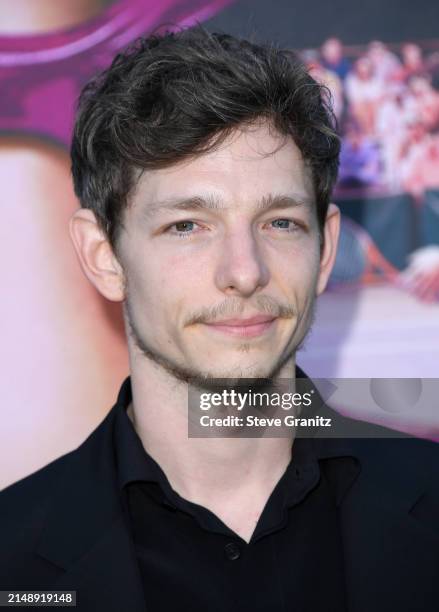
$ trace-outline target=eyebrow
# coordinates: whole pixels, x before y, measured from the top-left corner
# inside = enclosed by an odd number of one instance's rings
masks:
[[[145,215],[148,217],[154,216],[158,213],[166,211],[184,211],[207,210],[225,210],[230,209],[217,196],[211,195],[205,196],[193,196],[186,198],[172,198],[157,202],[144,208]],[[274,209],[282,209],[295,207],[311,208],[313,201],[309,196],[302,196],[298,197],[284,194],[269,194],[261,198],[255,205],[255,211],[262,212]]]

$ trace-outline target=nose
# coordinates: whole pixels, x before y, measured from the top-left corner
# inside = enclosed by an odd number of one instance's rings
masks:
[[[246,297],[251,295],[259,288],[265,287],[268,283],[270,278],[269,270],[251,228],[246,228],[227,233],[222,244],[220,257],[216,270],[215,281],[219,290],[230,296],[241,296]]]

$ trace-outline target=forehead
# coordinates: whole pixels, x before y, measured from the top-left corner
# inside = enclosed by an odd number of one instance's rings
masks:
[[[133,200],[134,207],[144,212],[158,212],[173,200],[198,196],[204,194],[224,203],[225,207],[253,207],[256,201],[270,197],[274,194],[283,194],[310,205],[314,198],[313,188],[310,170],[303,160],[301,153],[291,137],[284,137],[267,124],[260,124],[244,130],[235,131],[217,148],[209,152],[167,168],[145,172],[140,179]]]

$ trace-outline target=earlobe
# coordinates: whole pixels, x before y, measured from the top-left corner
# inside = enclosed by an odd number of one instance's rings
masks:
[[[316,294],[319,295],[325,290],[329,277],[335,262],[340,228],[340,210],[335,204],[331,203],[328,208],[324,229],[324,244],[321,255],[319,276],[316,290]]]
[[[69,222],[69,232],[82,269],[88,279],[104,297],[112,301],[122,301],[124,297],[124,277],[122,267],[116,258],[105,234],[98,224],[95,214],[91,210],[81,208],[74,213]]]

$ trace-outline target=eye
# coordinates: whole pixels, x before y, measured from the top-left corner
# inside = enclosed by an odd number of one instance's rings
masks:
[[[197,224],[190,220],[185,220],[174,223],[166,229],[172,235],[182,237],[186,237],[192,234],[194,229]]]
[[[285,231],[293,232],[298,230],[299,229],[299,225],[295,222],[289,219],[280,218],[270,222],[271,227]]]

